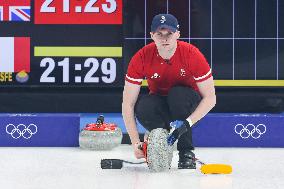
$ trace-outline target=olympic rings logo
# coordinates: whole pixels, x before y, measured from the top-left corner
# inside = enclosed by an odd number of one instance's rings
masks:
[[[246,139],[250,137],[250,136],[255,139],[261,138],[259,137],[266,132],[266,126],[263,124],[259,124],[256,126],[253,124],[248,124],[245,126],[242,124],[237,124],[235,127],[235,133],[241,136],[241,138]]]
[[[25,139],[30,139],[33,135],[37,133],[37,126],[34,124],[30,124],[27,126],[23,124],[19,124],[16,126],[13,124],[8,124],[6,127],[6,133],[11,135],[13,137],[11,138],[17,139],[21,137],[23,137]]]

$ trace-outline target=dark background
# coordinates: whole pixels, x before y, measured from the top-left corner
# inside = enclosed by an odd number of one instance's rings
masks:
[[[39,64],[39,57],[33,57],[33,46],[40,46],[123,46],[123,57],[117,68],[117,77],[116,82],[110,85],[77,85],[73,86],[63,85],[52,86],[33,84],[10,86],[0,85],[0,112],[7,112],[121,112],[121,107],[124,76],[124,72],[131,57],[135,52],[151,41],[149,31],[153,16],[160,13],[172,13],[179,19],[182,40],[189,42],[197,46],[204,54],[213,70],[214,79],[226,79],[271,80],[284,79],[284,0],[257,0],[257,5],[255,0],[177,0],[158,0],[154,1],[146,0],[123,0],[123,25],[33,25],[33,13],[31,23],[0,23],[0,37],[17,36],[31,36],[31,67],[35,62]],[[284,87],[216,87],[217,104],[212,112],[282,112],[284,108]],[[147,88],[142,88],[141,95],[148,93]]]

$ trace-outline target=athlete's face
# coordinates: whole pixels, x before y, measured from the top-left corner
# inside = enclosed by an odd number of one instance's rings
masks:
[[[165,50],[170,50],[175,47],[177,40],[180,36],[180,32],[179,31],[173,32],[171,30],[165,29],[160,29],[153,33],[154,32],[149,33],[151,34],[151,37],[154,41],[158,49]]]

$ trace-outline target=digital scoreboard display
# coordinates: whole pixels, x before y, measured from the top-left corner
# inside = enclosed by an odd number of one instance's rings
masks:
[[[120,68],[122,64],[121,60],[122,52],[122,47],[35,47],[35,54],[36,58],[39,62],[39,69],[37,77],[40,83],[53,84],[64,84],[73,85],[77,84],[81,85],[85,84],[102,85],[118,85],[117,81],[118,77],[121,81],[121,76],[116,72],[123,72]]]
[[[38,0],[34,1],[28,0],[7,0],[0,2],[1,28],[0,33],[0,87],[58,87],[62,86],[67,87],[118,87],[123,85],[123,58],[122,7],[122,0]]]
[[[122,0],[74,0],[35,0],[35,24],[122,24]]]

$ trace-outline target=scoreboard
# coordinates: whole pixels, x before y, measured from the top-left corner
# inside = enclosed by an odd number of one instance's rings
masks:
[[[28,0],[8,0],[4,3],[0,1],[0,13],[1,17],[0,28],[0,87],[98,87],[117,87],[123,85],[123,63],[122,46],[123,42],[122,33],[122,0],[38,0],[34,1]]]

